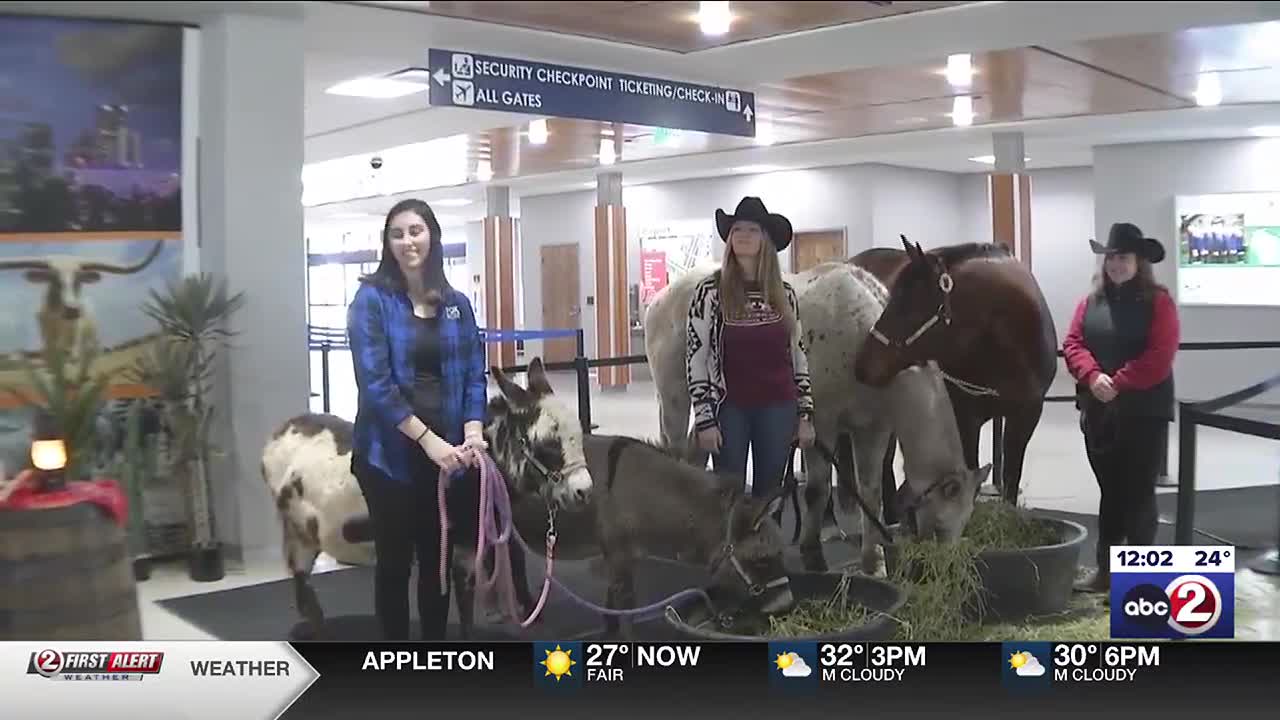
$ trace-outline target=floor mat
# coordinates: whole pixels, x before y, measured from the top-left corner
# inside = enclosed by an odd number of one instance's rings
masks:
[[[221,640],[288,640],[300,617],[296,610],[292,580],[278,581],[161,601],[157,604]],[[312,583],[328,618],[333,619],[331,639],[376,641],[381,638],[373,613],[373,568],[353,566],[313,576]],[[539,623],[526,630],[477,623],[474,639],[566,640],[597,634],[604,628],[601,616],[579,606],[553,586]],[[638,603],[648,604],[695,585],[706,584],[706,574],[696,567],[650,558],[637,567],[636,588]],[[555,576],[586,600],[603,605],[606,582],[594,572],[593,562],[557,562]],[[637,636],[646,639],[674,639],[661,616],[637,626]],[[543,562],[528,562],[530,589],[536,599],[543,577]],[[460,639],[455,607],[451,607],[448,640]],[[416,608],[415,590],[410,588],[410,608]],[[410,615],[416,619],[416,609]]]

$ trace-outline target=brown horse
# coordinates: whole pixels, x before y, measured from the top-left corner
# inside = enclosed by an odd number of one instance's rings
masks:
[[[1057,334],[1047,303],[1032,273],[1001,244],[973,243],[937,248],[928,252],[902,238],[905,250],[878,248],[864,252],[848,261],[874,272],[890,289],[889,302],[856,360],[855,373],[857,381],[882,387],[904,368],[930,360],[937,362],[947,380],[969,465],[976,468],[981,427],[994,417],[1004,417],[1000,490],[1006,502],[1017,501],[1026,447],[1042,415],[1044,398],[1057,372]]]

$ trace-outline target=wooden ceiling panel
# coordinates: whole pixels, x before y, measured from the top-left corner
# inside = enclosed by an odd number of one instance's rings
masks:
[[[837,25],[847,24],[965,4],[970,2],[734,2],[729,6],[732,17],[729,32],[719,36],[702,34],[698,20],[699,2],[611,2],[578,0],[572,3],[511,1],[406,3],[389,5],[424,13],[594,38],[684,53]]]
[[[1202,73],[1218,72],[1224,103],[1275,101],[1280,93],[1280,22],[1189,29],[1173,33],[1107,38],[1065,45],[1047,46],[1044,50],[1075,62],[1093,71],[1116,75],[1192,101]]]
[[[1167,35],[1114,38],[1064,47],[1030,47],[975,54],[971,60],[975,73],[968,90],[952,87],[945,75],[946,58],[914,65],[865,69],[808,76],[754,88],[758,120],[769,125],[777,144],[805,142],[951,127],[953,99],[962,93],[973,97],[974,126],[1058,117],[1112,114],[1192,107],[1198,69],[1220,71],[1225,103],[1280,102],[1280,33],[1273,25],[1266,28],[1214,28]],[[752,147],[754,139],[631,125],[553,118],[548,121],[549,139],[543,146],[529,144],[525,125],[469,135],[471,160],[491,159],[494,180],[566,171],[603,170],[597,158],[602,137],[618,137],[617,161],[624,162]]]

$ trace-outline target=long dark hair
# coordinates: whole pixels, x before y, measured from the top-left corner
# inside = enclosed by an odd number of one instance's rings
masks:
[[[442,230],[432,208],[424,201],[414,198],[397,202],[387,214],[382,234],[380,263],[373,273],[363,276],[360,280],[389,290],[407,293],[406,279],[390,248],[389,229],[394,218],[405,212],[412,212],[420,216],[426,224],[430,240],[427,258],[420,269],[428,291],[427,302],[434,306],[440,303],[445,292],[453,290],[444,272],[442,238]]]
[[[1159,292],[1168,292],[1167,288],[1156,280],[1154,276],[1154,267],[1152,263],[1142,256],[1138,256],[1135,276],[1127,284],[1132,284],[1135,288],[1137,297],[1145,301],[1151,301]],[[1109,293],[1115,290],[1116,286],[1107,274],[1104,267],[1095,274],[1092,283],[1092,293],[1099,298],[1103,298]]]

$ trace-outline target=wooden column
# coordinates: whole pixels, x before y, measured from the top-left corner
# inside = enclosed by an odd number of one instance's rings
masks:
[[[509,189],[503,188],[489,188],[487,215],[483,221],[485,270],[485,327],[492,329],[516,330],[519,269],[520,260],[518,222],[509,215]],[[516,343],[512,341],[487,345],[487,365],[507,368],[516,364]]]
[[[628,274],[626,215],[621,196],[622,180],[619,172],[599,176],[597,204],[595,210],[594,239],[596,279],[596,358],[624,357],[630,354],[630,334],[627,284]],[[601,388],[624,388],[630,381],[630,368],[626,366],[598,368],[598,380]]]
[[[1031,177],[1025,173],[1025,159],[1022,135],[1018,133],[996,133],[993,137],[995,152],[995,168],[989,176],[989,194],[992,220],[993,242],[1004,245],[1025,265],[1030,269],[1032,260],[1031,203]]]

